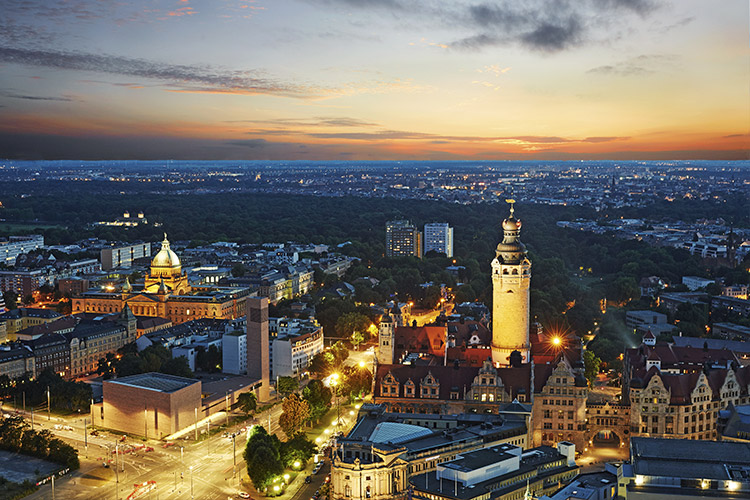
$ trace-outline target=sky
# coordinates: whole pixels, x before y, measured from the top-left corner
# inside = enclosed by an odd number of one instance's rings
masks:
[[[750,159],[750,66],[749,1],[743,0],[101,0],[3,0],[0,15],[0,158],[26,159],[409,160]]]

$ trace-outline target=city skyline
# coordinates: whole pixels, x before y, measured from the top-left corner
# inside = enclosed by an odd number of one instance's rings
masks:
[[[0,98],[0,156],[9,158],[134,159],[390,160],[405,159],[443,160],[564,159],[748,159],[748,3],[730,0],[719,9],[700,1],[614,0],[507,2],[410,2],[399,0],[242,0],[215,2],[178,0],[167,2],[8,2],[0,26],[0,64],[2,71]]]

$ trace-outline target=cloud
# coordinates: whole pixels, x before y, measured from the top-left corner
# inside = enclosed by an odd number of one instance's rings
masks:
[[[28,100],[39,101],[51,101],[72,102],[76,100],[69,97],[56,97],[40,96],[26,95],[10,93],[2,93],[3,96],[11,98]]]
[[[309,87],[262,77],[251,71],[235,71],[196,65],[192,66],[167,64],[153,61],[116,56],[64,51],[23,49],[0,46],[0,62],[58,69],[101,73],[161,80],[170,90],[180,92],[247,94],[252,95],[261,94],[305,98],[323,94],[322,89]]]
[[[465,35],[452,41],[444,42],[439,45],[462,50],[481,50],[487,47],[503,45],[520,45],[531,50],[552,53],[567,50],[601,38],[614,39],[628,32],[630,19],[634,17],[645,18],[662,5],[665,0],[524,0],[499,0],[464,3],[431,1],[365,0],[318,0],[327,3],[336,3],[358,8],[388,10],[401,17],[408,13],[414,21],[426,24],[438,22],[448,28],[469,31]]]
[[[564,21],[552,23],[544,22],[532,31],[521,36],[522,42],[530,48],[547,51],[556,51],[565,49],[571,46],[577,45],[581,42],[583,31],[580,21],[575,17],[571,17]]]
[[[266,146],[269,144],[267,140],[263,139],[251,139],[247,140],[237,140],[227,141],[226,144],[236,146],[240,146],[250,148],[261,148]]]
[[[650,55],[642,55],[623,61],[611,64],[599,66],[589,69],[586,73],[605,75],[630,76],[644,76],[655,73],[673,65],[677,61],[677,57],[671,55],[661,54],[654,54]]]
[[[378,126],[378,124],[350,117],[314,117],[309,119],[299,119],[287,118],[268,120],[234,120],[226,122],[228,123],[248,123],[270,125],[285,127],[291,126],[302,127],[339,127],[343,128],[364,127],[371,127]]]

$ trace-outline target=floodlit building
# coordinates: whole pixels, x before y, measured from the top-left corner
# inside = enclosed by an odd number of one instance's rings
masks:
[[[145,278],[142,286],[136,287],[127,281],[117,291],[113,285],[108,291],[87,291],[73,298],[72,313],[109,313],[121,311],[126,303],[137,316],[159,317],[168,319],[175,325],[198,318],[235,319],[245,315],[246,298],[251,294],[248,288],[223,288],[211,286],[200,286],[192,287],[189,282],[187,273],[183,271],[179,257],[170,249],[170,243],[165,236],[161,249],[152,259],[150,271]]]
[[[160,439],[196,423],[202,410],[201,392],[201,382],[197,380],[152,372],[103,381],[103,402],[94,406],[92,412],[94,425],[120,432],[142,436],[151,439]]]
[[[410,481],[414,476],[426,472],[433,473],[440,463],[454,459],[457,455],[492,446],[513,445],[520,449],[526,447],[526,428],[525,419],[516,415],[462,414],[445,415],[423,414],[387,413],[383,405],[363,404],[360,410],[357,422],[347,436],[338,439],[332,460],[331,476],[332,500],[394,499],[407,497],[410,486]]]
[[[530,299],[529,290],[531,278],[531,263],[527,256],[526,246],[520,241],[521,220],[514,217],[513,200],[508,200],[511,204],[509,217],[503,221],[503,240],[496,246],[496,257],[491,261],[493,294],[492,327],[492,360],[497,364],[508,365],[512,351],[519,351],[524,362],[528,362],[530,349],[529,324],[529,313]]]

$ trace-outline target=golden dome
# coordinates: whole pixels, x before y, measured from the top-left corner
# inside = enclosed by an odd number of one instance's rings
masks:
[[[181,267],[181,263],[179,258],[175,252],[170,249],[170,245],[165,232],[161,249],[154,257],[151,262],[152,274],[156,274],[154,268],[158,268],[160,270],[170,269],[179,271]]]

